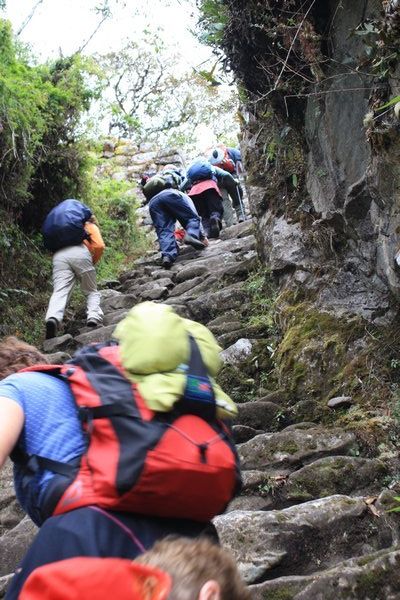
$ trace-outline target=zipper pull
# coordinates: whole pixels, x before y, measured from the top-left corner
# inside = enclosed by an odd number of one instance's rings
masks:
[[[198,444],[199,451],[200,453],[200,457],[201,463],[205,464],[207,463],[207,459],[206,455],[208,448],[209,443],[201,443],[203,444]]]

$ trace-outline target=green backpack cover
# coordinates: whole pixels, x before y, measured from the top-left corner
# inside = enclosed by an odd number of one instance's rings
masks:
[[[143,192],[145,196],[147,201],[151,200],[155,195],[162,191],[166,189],[174,188],[178,188],[178,182],[169,174],[164,175],[156,175],[150,178],[147,182],[143,188]]]

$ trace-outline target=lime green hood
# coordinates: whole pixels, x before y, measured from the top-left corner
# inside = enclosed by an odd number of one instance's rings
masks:
[[[169,305],[145,302],[135,306],[118,325],[113,335],[119,340],[120,344],[122,364],[128,375],[138,386],[139,391],[149,408],[156,411],[167,412],[182,397],[186,384],[186,377],[183,367],[188,364],[190,351],[188,334],[191,334],[197,343],[213,387],[217,405],[217,413],[220,418],[233,418],[237,413],[236,405],[214,380],[221,367],[221,361],[219,356],[220,348],[211,332],[201,324],[178,316]]]

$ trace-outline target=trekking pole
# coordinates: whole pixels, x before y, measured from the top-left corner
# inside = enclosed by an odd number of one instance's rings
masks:
[[[239,186],[239,182],[235,180],[236,182],[237,192],[239,200],[239,204],[240,208],[244,221],[246,220],[246,218],[243,200],[242,199]]]

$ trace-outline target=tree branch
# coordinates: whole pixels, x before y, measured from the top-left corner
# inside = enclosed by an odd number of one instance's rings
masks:
[[[83,44],[75,53],[75,54],[79,54],[80,53],[84,50],[99,30],[102,25],[107,19],[110,16],[107,14],[105,14],[95,29],[89,37]],[[39,0],[42,1],[44,0]]]
[[[33,8],[31,12],[22,24],[20,28],[16,34],[16,36],[19,36],[32,19],[39,5],[43,3],[43,0],[37,0],[37,1]]]

